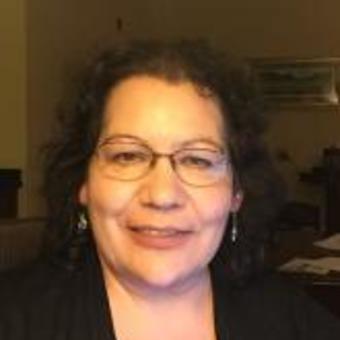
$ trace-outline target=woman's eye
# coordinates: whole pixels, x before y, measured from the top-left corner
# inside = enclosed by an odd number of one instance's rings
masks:
[[[201,168],[203,169],[210,168],[214,165],[212,161],[209,159],[197,156],[192,155],[190,156],[186,156],[181,159],[180,164],[185,166],[192,167]]]
[[[138,163],[144,162],[147,158],[146,155],[140,152],[130,152],[124,151],[126,152],[118,152],[110,154],[107,159],[109,163],[121,165],[132,165]]]

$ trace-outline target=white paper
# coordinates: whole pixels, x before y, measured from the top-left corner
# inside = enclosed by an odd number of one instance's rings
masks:
[[[335,234],[326,239],[314,242],[314,245],[331,250],[340,250],[340,233],[336,233],[338,234]]]
[[[326,275],[331,271],[335,271],[340,272],[340,257],[323,257],[318,259],[298,258],[294,258],[280,267],[279,270],[284,271],[302,273],[311,273],[321,275]]]
[[[313,264],[315,264],[321,267],[329,269],[331,271],[335,271],[340,272],[340,257],[323,257],[315,260],[311,260],[313,261]]]

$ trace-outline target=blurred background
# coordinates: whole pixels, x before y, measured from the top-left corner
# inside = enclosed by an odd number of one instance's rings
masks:
[[[241,58],[327,58],[340,56],[340,2],[335,0],[287,0],[283,2],[268,0],[185,0],[47,0],[0,0],[0,170],[16,169],[17,172],[4,173],[18,189],[18,206],[12,211],[17,217],[44,216],[44,205],[39,193],[41,175],[39,165],[39,150],[49,135],[56,107],[61,98],[72,91],[72,78],[81,64],[99,49],[118,41],[131,38],[194,37],[204,37],[220,48],[224,49]],[[322,161],[325,149],[340,146],[340,114],[338,105],[305,105],[301,106],[273,106],[267,140],[278,167],[287,181],[292,200],[315,204],[319,204],[324,194],[319,185],[311,185],[300,179],[301,172],[309,172]]]

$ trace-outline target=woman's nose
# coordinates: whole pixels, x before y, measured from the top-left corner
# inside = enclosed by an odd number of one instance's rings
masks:
[[[146,206],[162,210],[170,210],[180,208],[184,203],[185,195],[185,191],[182,183],[179,179],[168,158],[159,158],[153,168],[145,179],[141,195],[142,203]]]

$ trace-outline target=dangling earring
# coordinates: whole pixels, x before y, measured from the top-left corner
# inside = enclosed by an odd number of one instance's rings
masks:
[[[72,244],[77,247],[80,245],[85,244],[87,243],[89,235],[89,222],[86,215],[85,211],[81,211],[78,215],[78,221],[74,228],[74,231]]]
[[[236,212],[232,212],[231,215],[232,221],[231,238],[232,243],[236,243],[238,236],[238,223],[237,214]]]
[[[79,219],[77,225],[77,229],[78,233],[82,233],[88,229],[88,221],[86,216],[84,212],[80,212],[79,215]]]
[[[73,236],[69,245],[67,249],[67,256],[69,261],[68,265],[71,267],[74,267],[80,264],[81,260],[82,259],[87,248],[86,246],[89,240],[89,224],[88,220],[84,211],[80,211],[78,214],[78,219],[77,223],[73,227]]]

